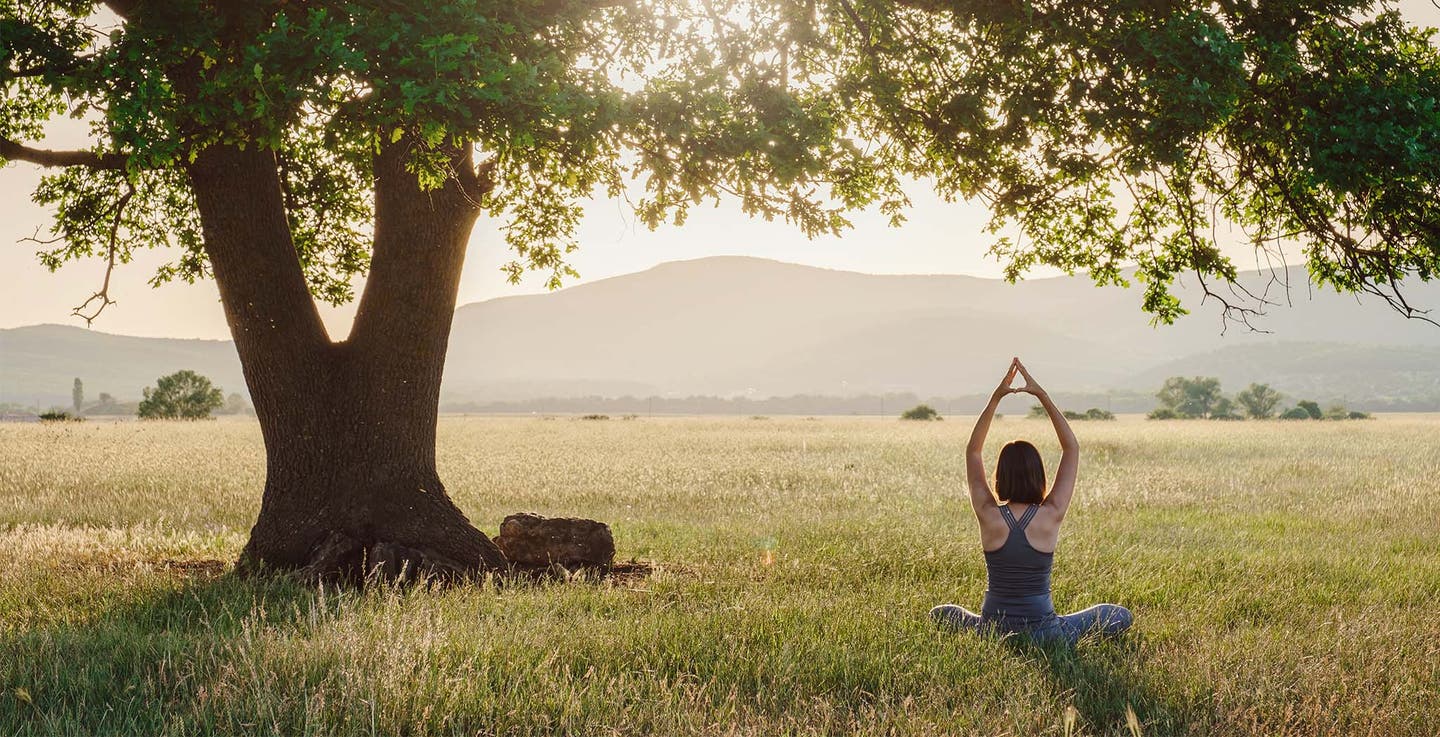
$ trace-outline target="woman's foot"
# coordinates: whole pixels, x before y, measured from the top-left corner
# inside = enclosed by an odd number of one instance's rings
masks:
[[[955,630],[966,629],[977,629],[980,624],[980,616],[958,605],[950,604],[943,604],[930,609],[930,618],[943,627]]]

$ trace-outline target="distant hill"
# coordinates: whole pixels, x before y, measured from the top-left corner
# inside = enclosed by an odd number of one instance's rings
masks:
[[[1233,325],[1226,329],[1213,305],[1200,305],[1194,289],[1180,291],[1195,313],[1172,326],[1150,327],[1138,289],[1097,288],[1083,276],[1016,283],[963,276],[889,276],[835,271],[744,257],[720,257],[664,264],[650,270],[581,285],[550,294],[505,298],[467,305],[457,310],[445,388],[456,397],[515,398],[486,395],[483,387],[507,380],[552,381],[581,375],[594,379],[623,379],[655,387],[659,393],[769,396],[799,393],[845,394],[908,391],[927,396],[968,394],[988,390],[997,368],[1018,354],[1057,387],[1078,391],[1134,387],[1137,373],[1219,350],[1297,342],[1440,347],[1440,327],[1400,317],[1384,305],[1333,292],[1307,289],[1303,269],[1291,269],[1290,305],[1274,307],[1255,323],[1270,333],[1254,333]],[[1440,306],[1440,283],[1419,285],[1408,294],[1416,304]],[[1308,366],[1315,387],[1326,387],[1326,366]]]
[[[1290,305],[1275,307],[1256,323],[1270,333],[1254,333],[1233,325],[1223,333],[1218,311],[1201,304],[1194,288],[1180,290],[1193,314],[1173,326],[1152,328],[1139,309],[1139,289],[1095,288],[1084,276],[1034,280],[1011,285],[998,280],[946,275],[866,275],[743,257],[717,257],[664,264],[646,271],[583,284],[548,294],[501,298],[463,306],[456,310],[444,388],[447,402],[479,402],[552,396],[856,394],[910,392],[923,396],[960,396],[986,392],[1011,355],[1021,355],[1056,391],[1099,392],[1114,389],[1154,389],[1167,374],[1219,374],[1230,391],[1256,380],[1322,400],[1432,401],[1440,407],[1431,366],[1440,364],[1440,327],[1404,319],[1376,301],[1306,288],[1303,269],[1291,269]],[[101,391],[132,399],[162,374],[189,367],[212,377],[228,391],[244,389],[237,360],[230,342],[123,337],[70,327],[46,325],[0,331],[0,402],[68,404],[71,379],[81,376],[91,397]],[[1417,285],[1406,294],[1416,304],[1440,307],[1440,283]]]

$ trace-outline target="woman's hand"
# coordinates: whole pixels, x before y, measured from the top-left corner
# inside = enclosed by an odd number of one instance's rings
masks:
[[[1079,446],[1073,431],[1063,413],[1018,359],[1014,360],[1014,368],[1025,381],[1025,385],[1017,390],[1032,394],[1038,399],[1052,423],[1062,450],[1061,458],[1054,482],[1043,503],[1054,510],[1059,519],[1063,519],[1072,498],[1078,470]]]
[[[1023,389],[1012,387],[1011,385],[1019,369],[1019,365],[1018,358],[1014,358],[1002,381],[991,397],[997,399],[1009,394],[1023,391]]]
[[[987,405],[977,419],[968,444],[966,458],[967,477],[972,506],[979,518],[983,519],[997,504],[987,479],[982,455],[987,434],[1002,397],[1020,390],[1010,386],[1020,368],[1017,359],[1013,359],[1002,381],[993,393]]]
[[[1021,376],[1025,381],[1025,386],[1011,390],[1013,391],[1029,393],[1037,397],[1045,396],[1046,392],[1033,378],[1017,357],[1014,360],[1010,376],[1012,377],[1017,370]]]

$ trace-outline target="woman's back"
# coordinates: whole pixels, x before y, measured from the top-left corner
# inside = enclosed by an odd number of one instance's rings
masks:
[[[987,587],[983,615],[988,616],[1003,616],[1029,618],[1044,617],[1054,613],[1050,598],[1053,552],[1043,552],[1033,547],[1026,535],[1026,529],[1042,506],[1033,504],[1016,520],[1008,505],[999,506],[1000,514],[1009,528],[1008,537],[998,549],[985,551],[987,574]]]

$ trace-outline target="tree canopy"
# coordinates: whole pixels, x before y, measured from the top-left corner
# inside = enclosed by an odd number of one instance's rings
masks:
[[[0,158],[67,167],[43,180],[35,199],[56,209],[55,242],[41,257],[53,267],[70,258],[102,255],[124,263],[136,248],[178,245],[180,256],[155,276],[155,282],[208,276],[199,220],[182,171],[204,148],[220,143],[271,149],[280,163],[289,226],[310,290],[319,298],[336,304],[352,298],[348,278],[368,268],[373,156],[387,143],[408,142],[405,166],[429,189],[457,176],[484,180],[482,207],[501,222],[517,258],[506,268],[517,279],[526,267],[550,271],[553,283],[571,272],[565,261],[582,202],[599,190],[619,197],[629,179],[638,178],[647,194],[634,205],[647,223],[684,219],[687,208],[708,198],[733,195],[747,212],[794,221],[807,233],[834,232],[845,224],[839,211],[899,192],[895,180],[838,121],[834,98],[808,85],[786,83],[781,66],[763,55],[779,48],[768,34],[736,35],[716,8],[678,2],[494,1],[474,0],[428,4],[385,2],[263,2],[239,4],[220,12],[197,0],[98,3],[5,1],[0,3],[0,88]],[[21,143],[41,137],[47,119],[66,115],[91,121],[92,149],[51,152]],[[452,153],[465,146],[479,153],[475,171],[457,171]]]
[[[1013,280],[1037,264],[1088,270],[1098,284],[1127,282],[1122,269],[1132,264],[1145,287],[1144,308],[1166,323],[1185,312],[1169,288],[1177,276],[1192,269],[1234,317],[1244,318],[1277,296],[1234,286],[1238,268],[1222,251],[1220,229],[1235,225],[1257,251],[1257,263],[1280,265],[1286,255],[1303,254],[1313,279],[1339,289],[1379,293],[1406,315],[1417,316],[1400,292],[1401,279],[1435,277],[1440,259],[1440,62],[1430,31],[1408,26],[1391,5],[1360,0],[1202,3],[1100,2],[840,2],[852,23],[837,25],[846,50],[838,88],[852,91],[861,114],[886,132],[907,172],[932,177],[943,194],[982,197],[992,208],[995,229],[1007,232],[992,247]]]
[[[1087,271],[1101,284],[1126,283],[1128,266],[1145,286],[1143,308],[1167,323],[1185,311],[1171,291],[1175,278],[1191,270],[1240,318],[1276,296],[1232,285],[1238,268],[1222,251],[1221,229],[1236,225],[1266,263],[1302,253],[1314,279],[1339,289],[1375,292],[1409,315],[1400,281],[1435,276],[1440,255],[1440,58],[1428,32],[1407,25],[1389,4],[1355,0],[1291,0],[1265,3],[995,2],[840,0],[456,0],[440,3],[271,1],[216,6],[199,0],[0,1],[0,157],[64,167],[42,181],[35,199],[56,209],[55,239],[41,255],[50,266],[90,255],[124,263],[137,248],[176,245],[178,255],[153,280],[209,276],[200,218],[183,171],[209,145],[231,144],[275,151],[294,246],[312,294],[331,303],[351,299],[350,277],[367,270],[374,219],[372,156],[388,143],[406,141],[406,168],[430,188],[452,177],[482,181],[480,206],[501,223],[514,252],[512,279],[530,267],[563,278],[581,203],[598,191],[617,198],[641,190],[634,205],[645,223],[682,222],[690,206],[731,195],[750,213],[793,221],[809,234],[839,231],[847,209],[872,205],[903,219],[905,182],[984,201],[994,214],[995,252],[1014,279],[1040,264]],[[31,145],[59,115],[89,122],[93,146],[58,152]],[[455,150],[474,151],[478,164],[456,167]],[[85,315],[108,303],[103,287]]]

